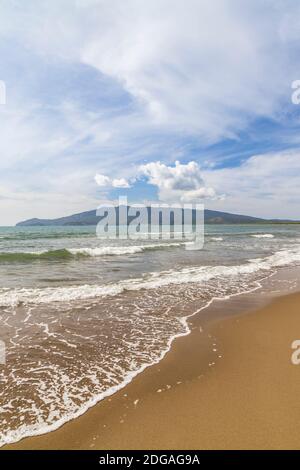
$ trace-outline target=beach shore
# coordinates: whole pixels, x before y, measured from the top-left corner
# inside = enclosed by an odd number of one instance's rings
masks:
[[[80,417],[66,424],[52,433],[25,439],[4,449],[250,449],[300,449],[300,419],[300,367],[291,363],[291,343],[300,337],[300,293],[295,293],[272,300],[268,305],[257,307],[254,293],[247,304],[238,299],[213,303],[205,312],[190,319],[191,333],[174,341],[171,350],[160,363],[148,368],[123,389],[98,404]]]

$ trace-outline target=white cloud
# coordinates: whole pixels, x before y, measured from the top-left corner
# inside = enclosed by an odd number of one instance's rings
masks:
[[[46,5],[33,4],[16,10],[7,7],[3,13],[6,19],[2,29],[7,34],[22,36],[27,44],[41,54],[54,56],[67,61],[75,61],[90,65],[102,73],[116,80],[133,96],[144,111],[144,118],[150,123],[181,131],[199,135],[209,141],[235,135],[256,116],[273,116],[280,112],[282,99],[286,99],[291,81],[298,78],[296,55],[299,48],[294,38],[299,37],[298,30],[299,7],[293,1],[277,2],[254,0],[223,0],[219,2],[211,2],[203,0],[189,0],[188,8],[183,0],[154,0],[148,3],[137,0],[99,0],[70,2],[66,0],[54,0]],[[287,28],[292,18],[292,32]]]
[[[218,192],[226,194],[226,197],[221,200],[217,203],[213,201],[208,201],[206,205],[209,208],[231,212],[236,212],[268,218],[290,218],[300,220],[299,190],[300,186],[300,150],[278,152],[253,156],[239,166],[232,168],[213,169],[208,171],[204,171],[203,175],[208,184],[214,186]]]
[[[236,138],[256,118],[264,117],[280,119],[290,98],[292,81],[299,78],[300,8],[295,1],[223,0],[216,2],[189,0],[188,5],[182,0],[154,0],[145,3],[140,0],[53,0],[49,2],[3,2],[0,20],[1,49],[6,43],[6,64],[2,53],[2,80],[7,78],[7,66],[14,78],[14,88],[7,80],[7,106],[0,109],[0,186],[6,188],[9,196],[16,190],[26,194],[34,194],[52,214],[61,214],[61,205],[52,195],[56,193],[65,201],[64,213],[75,209],[74,184],[82,196],[75,211],[80,211],[94,200],[93,178],[97,170],[103,175],[112,175],[116,168],[122,178],[110,178],[109,184],[102,181],[102,186],[129,188],[134,165],[160,158],[167,168],[176,158],[188,158],[187,142],[197,142],[200,147],[230,137]],[[271,157],[262,155],[256,166],[254,158],[240,168],[202,172],[206,183],[200,180],[188,189],[166,188],[162,181],[158,187],[161,198],[178,197],[183,201],[214,197],[214,192],[228,194],[226,201],[208,202],[216,207],[256,214],[275,210],[274,198],[298,200],[295,185],[297,174],[285,179],[284,159],[296,172],[300,171],[288,157],[280,157],[281,174],[275,176],[270,169],[270,180],[280,188],[281,194],[272,187],[261,202],[259,188],[267,186],[258,176],[263,168],[266,176]],[[90,86],[90,82],[77,77],[78,95],[51,102],[48,90],[42,86],[53,67],[59,73],[50,77],[53,88],[64,90],[63,83],[74,83],[63,71],[76,75],[80,67],[105,78],[112,86],[102,100],[94,100],[92,110],[80,100]],[[296,212],[296,203],[289,200],[286,211]],[[36,209],[28,203],[28,215],[36,216]],[[14,210],[10,209],[9,220],[13,219]]]
[[[113,179],[112,182],[112,186],[115,188],[130,188],[130,184],[128,182],[125,178],[121,178],[119,179]]]
[[[96,174],[95,176],[95,180],[98,186],[103,187],[109,187],[111,184],[111,179],[108,177],[104,175],[100,174]]]
[[[118,188],[130,188],[130,185],[128,181],[124,178],[119,178],[113,179],[107,176],[100,174],[96,174],[95,176],[95,180],[98,186],[106,188],[111,188],[109,187]]]
[[[142,2],[138,0],[120,1],[105,2],[100,0],[82,11],[83,16],[94,15],[94,24],[98,28],[91,28],[80,48],[80,60],[119,81],[132,96],[146,108],[145,118],[167,128],[197,134],[209,141],[235,135],[255,117],[264,116],[274,116],[279,112],[282,99],[286,99],[287,90],[298,72],[296,63],[289,59],[289,45],[296,49],[293,38],[283,34],[286,16],[294,11],[294,3],[265,2],[263,6],[260,1],[245,1],[225,0],[215,2],[189,0],[188,8],[183,0],[165,0]]]
[[[157,186],[159,199],[163,201],[178,202],[194,202],[208,198],[216,198],[216,193],[212,187],[206,187],[206,186],[202,177],[199,165],[196,162],[192,161],[186,164],[182,164],[178,161],[176,161],[174,166],[168,166],[160,162],[153,162],[139,166],[139,173],[149,179],[148,180],[149,184]]]

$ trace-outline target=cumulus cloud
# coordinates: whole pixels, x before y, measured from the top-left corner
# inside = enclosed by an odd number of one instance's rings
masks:
[[[107,187],[111,185],[111,179],[108,177],[104,175],[100,174],[96,174],[95,176],[95,180],[98,186],[103,187]]]
[[[119,178],[113,179],[107,176],[100,174],[97,173],[95,176],[95,180],[98,186],[106,188],[112,187],[115,188],[130,188],[130,185],[128,181],[124,178]]]
[[[167,166],[166,164],[159,162],[154,162],[148,163],[139,167],[139,173],[148,179],[149,184],[157,186],[159,199],[162,201],[177,202],[193,202],[209,198],[215,198],[216,196],[215,190],[211,187],[206,187],[205,183],[202,177],[199,165],[196,162],[192,161],[186,164],[182,164],[178,161],[176,161],[174,166]]]
[[[129,188],[131,187],[128,181],[124,178],[119,178],[121,179],[113,179],[112,182],[112,186],[116,188]]]

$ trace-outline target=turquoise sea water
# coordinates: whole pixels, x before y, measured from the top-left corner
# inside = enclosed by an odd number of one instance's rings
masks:
[[[208,303],[212,297],[222,297],[257,288],[261,279],[284,267],[300,264],[300,225],[206,225],[205,230],[205,242],[202,250],[190,251],[183,240],[151,240],[147,241],[105,240],[96,237],[95,227],[0,227],[0,339],[5,344],[6,364],[1,365],[0,402],[1,422],[0,443],[15,441],[25,436],[46,432],[79,415],[90,406],[121,387],[145,367],[159,360],[169,348],[173,338],[188,332],[186,317]]]

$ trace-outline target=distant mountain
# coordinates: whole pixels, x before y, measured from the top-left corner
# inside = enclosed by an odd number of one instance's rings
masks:
[[[93,210],[55,219],[41,219],[35,218],[23,221],[15,225],[19,226],[72,226],[95,225],[98,223],[101,218],[96,215],[96,210]],[[260,223],[281,222],[279,221],[271,221],[264,219],[249,216],[233,214],[224,212],[209,210],[204,210],[204,219],[206,224],[243,224]],[[195,215],[195,211],[193,211],[193,216]]]

